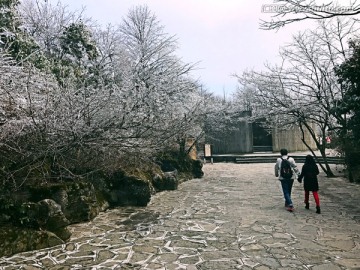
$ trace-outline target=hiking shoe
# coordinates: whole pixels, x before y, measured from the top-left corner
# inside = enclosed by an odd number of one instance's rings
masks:
[[[319,214],[321,213],[320,206],[316,206],[316,213]]]
[[[309,209],[309,203],[305,203],[305,209]]]
[[[292,206],[288,206],[286,210],[290,212],[293,212],[294,211],[294,207]]]

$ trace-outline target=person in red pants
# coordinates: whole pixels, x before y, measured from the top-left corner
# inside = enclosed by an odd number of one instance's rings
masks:
[[[314,159],[311,155],[307,155],[299,177],[298,178],[298,182],[302,184],[302,179],[304,179],[304,183],[305,199],[304,201],[306,210],[307,209],[309,209],[309,196],[310,190],[313,194],[313,196],[315,200],[316,206],[316,213],[319,214],[321,213],[320,206],[320,202],[318,193],[319,187],[317,176],[319,174],[319,170],[317,165],[316,164]]]

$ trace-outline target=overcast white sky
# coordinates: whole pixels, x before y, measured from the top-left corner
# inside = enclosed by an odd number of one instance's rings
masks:
[[[287,26],[277,32],[260,30],[259,25],[260,19],[269,18],[269,14],[260,12],[263,4],[271,4],[272,0],[60,0],[61,3],[68,5],[69,10],[79,10],[83,7],[86,7],[85,13],[86,17],[90,17],[102,25],[111,24],[119,24],[131,8],[137,5],[146,4],[157,17],[161,24],[165,26],[166,32],[177,37],[179,48],[177,54],[185,63],[194,63],[199,62],[198,69],[193,72],[194,77],[200,79],[206,89],[218,95],[231,95],[236,87],[236,79],[230,75],[235,73],[240,74],[247,69],[262,69],[265,62],[276,63],[279,47],[290,41],[292,34],[304,29],[306,24],[302,23]]]

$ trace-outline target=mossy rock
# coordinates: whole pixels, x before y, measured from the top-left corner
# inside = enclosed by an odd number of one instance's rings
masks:
[[[15,227],[13,226],[4,226],[0,228],[0,239],[3,239],[0,242],[0,257],[5,256],[10,256],[17,253],[45,248],[63,244],[65,242],[53,233],[46,231],[40,231],[32,229]]]
[[[117,172],[114,172],[109,179],[109,191],[105,195],[108,201],[112,207],[121,206],[129,206],[127,205],[136,206],[146,206],[151,198],[152,191],[151,186],[149,181],[145,179],[141,179],[132,175],[128,176],[121,171]]]

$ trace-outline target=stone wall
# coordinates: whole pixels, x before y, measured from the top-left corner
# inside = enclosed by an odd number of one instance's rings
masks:
[[[302,135],[301,131],[299,127],[291,127],[293,128],[283,129],[275,128],[272,130],[272,134],[273,152],[279,152],[281,148],[286,148],[289,152],[302,151],[307,151],[308,149],[301,139]],[[310,132],[305,132],[305,141],[310,145],[312,149],[316,150],[316,145],[309,133]]]
[[[212,145],[212,150],[213,154],[219,154],[242,153],[249,153],[253,152],[253,141],[252,124],[245,120],[243,120],[237,126],[226,132],[221,134],[216,134],[213,139],[209,140]]]

